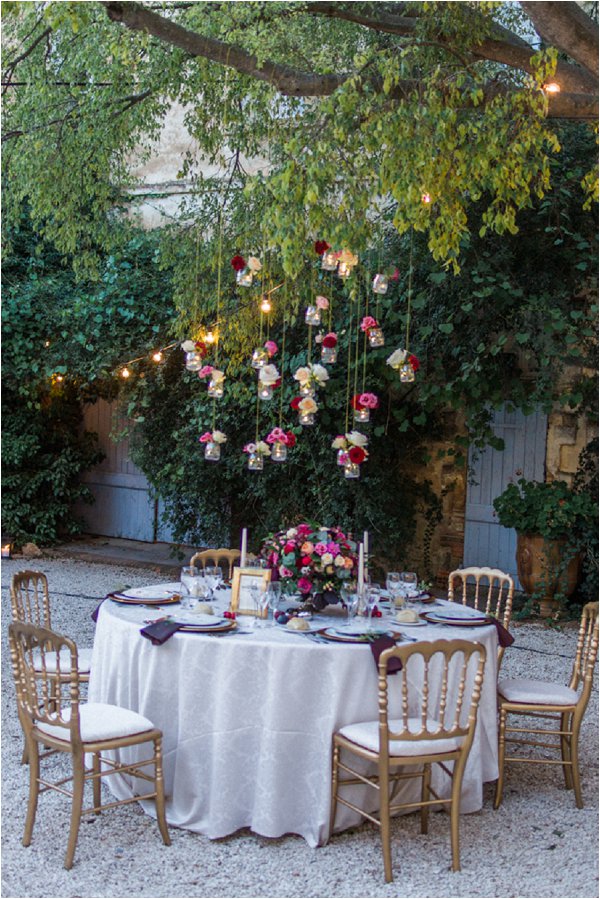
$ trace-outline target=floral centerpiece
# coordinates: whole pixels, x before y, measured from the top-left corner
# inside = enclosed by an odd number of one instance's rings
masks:
[[[299,593],[306,602],[309,598],[316,609],[339,601],[339,591],[343,584],[357,577],[358,571],[357,543],[338,526],[328,527],[313,523],[304,522],[295,527],[268,535],[261,548],[260,556],[266,560],[273,580],[281,581],[283,593]]]

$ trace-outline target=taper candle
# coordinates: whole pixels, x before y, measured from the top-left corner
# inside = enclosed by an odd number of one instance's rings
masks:
[[[243,528],[242,532],[241,547],[240,568],[244,568],[246,564],[247,546],[247,529]]]

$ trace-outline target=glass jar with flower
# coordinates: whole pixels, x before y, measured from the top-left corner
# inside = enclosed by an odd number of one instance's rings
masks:
[[[406,349],[398,348],[388,357],[387,362],[393,369],[399,372],[401,383],[414,382],[416,373],[420,367],[420,363],[417,357],[409,353]]]
[[[227,438],[224,433],[218,430],[204,432],[199,438],[199,442],[205,445],[204,454],[205,459],[212,461],[219,461],[221,457],[221,447],[226,442]]]
[[[275,462],[281,462],[286,461],[287,457],[288,448],[292,448],[296,442],[296,437],[291,431],[285,432],[281,427],[275,427],[266,438],[266,442],[271,445],[271,460]]]
[[[270,400],[273,395],[273,391],[274,387],[281,383],[280,378],[280,374],[277,368],[274,364],[269,364],[264,366],[259,370],[258,381],[258,395],[261,400]]]
[[[264,467],[264,458],[271,455],[271,450],[267,443],[263,441],[258,441],[255,443],[249,443],[243,447],[243,452],[248,454],[247,466],[249,470],[262,471]]]
[[[379,404],[379,399],[374,393],[364,392],[360,394],[355,394],[352,400],[352,405],[354,412],[354,420],[357,422],[365,423],[370,421],[370,416],[371,410],[375,410]]]
[[[300,396],[313,396],[317,388],[325,385],[329,378],[329,374],[326,368],[322,365],[315,363],[297,368],[293,378],[298,381]]]
[[[361,322],[361,330],[367,334],[370,347],[374,348],[382,346],[385,344],[385,340],[383,332],[377,320],[371,316],[364,316]]]
[[[368,457],[368,452],[366,448],[368,443],[368,437],[360,432],[354,430],[344,435],[340,435],[333,440],[332,448],[337,449],[338,453],[337,461],[339,466],[343,466],[344,477],[348,479],[355,479],[360,477],[360,466]]]
[[[185,364],[187,370],[195,372],[200,370],[203,365],[203,360],[206,355],[206,346],[204,342],[200,341],[186,340],[180,345],[185,354]]]
[[[321,361],[325,364],[334,364],[337,360],[337,348],[338,338],[336,332],[329,332],[322,337],[321,341]]]

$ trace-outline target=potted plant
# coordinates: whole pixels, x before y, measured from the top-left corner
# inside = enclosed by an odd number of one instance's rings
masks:
[[[575,492],[565,481],[539,482],[522,479],[516,484],[510,484],[493,503],[500,525],[517,530],[517,568],[520,582],[527,593],[540,598],[540,614],[545,617],[554,614],[559,606],[555,594],[567,597],[573,593],[578,583],[583,535],[591,520],[598,517],[598,506],[591,494]]]

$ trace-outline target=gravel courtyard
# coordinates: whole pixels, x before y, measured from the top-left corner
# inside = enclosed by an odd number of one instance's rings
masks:
[[[2,897],[598,897],[598,690],[596,684],[583,726],[581,756],[585,808],[577,811],[572,794],[565,791],[560,770],[551,766],[514,766],[509,769],[504,804],[496,813],[492,808],[493,784],[485,786],[483,810],[461,818],[462,872],[450,873],[449,819],[444,813],[433,815],[428,836],[420,835],[416,814],[397,819],[393,825],[394,884],[384,884],[379,832],[370,824],[334,837],[329,845],[312,850],[299,836],[265,839],[246,830],[215,842],[195,833],[171,829],[172,847],[163,846],[155,823],[134,804],[82,822],[74,868],[69,873],[62,868],[69,821],[69,800],[55,794],[41,796],[31,847],[21,847],[27,797],[27,768],[20,765],[22,738],[17,715],[6,635],[10,614],[9,584],[13,573],[27,567],[45,572],[49,579],[54,628],[75,638],[81,645],[92,645],[95,630],[89,615],[106,592],[120,585],[142,586],[166,579],[156,569],[105,565],[55,557],[26,561],[8,560],[2,570],[3,651],[2,656]],[[504,654],[503,675],[528,676],[568,682],[576,640],[576,626],[569,624],[555,631],[537,623],[515,624],[516,643]],[[290,778],[294,771],[294,758],[289,758]]]

